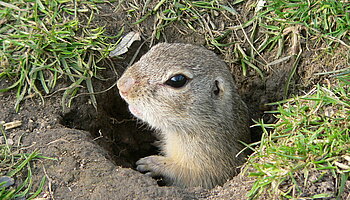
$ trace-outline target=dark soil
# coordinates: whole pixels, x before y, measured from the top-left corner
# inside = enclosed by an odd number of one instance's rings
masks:
[[[45,104],[35,97],[26,100],[21,106],[20,113],[14,111],[15,95],[11,93],[0,94],[0,121],[10,122],[17,120],[22,120],[22,126],[7,131],[8,137],[16,142],[21,141],[24,147],[23,151],[31,152],[36,149],[44,155],[58,159],[54,160],[41,159],[33,164],[34,183],[38,184],[43,176],[47,177],[48,182],[45,187],[43,196],[49,196],[58,199],[247,199],[246,194],[255,180],[239,175],[223,185],[208,191],[198,188],[183,189],[176,187],[159,187],[156,181],[134,170],[135,162],[140,158],[157,153],[157,149],[152,144],[155,140],[147,126],[139,123],[129,113],[124,101],[119,97],[117,87],[113,88],[107,91],[96,95],[98,106],[96,110],[92,105],[88,95],[82,95],[74,99],[72,107],[62,110],[61,93],[45,98]],[[233,63],[229,64],[237,83],[238,90],[249,107],[252,119],[264,118],[267,123],[273,122],[274,118],[269,115],[264,115],[264,111],[274,109],[264,104],[283,99],[284,87],[293,65],[293,59],[267,69],[265,78],[260,78],[253,69],[244,77],[238,64]],[[316,49],[310,49],[304,52],[296,74],[293,78],[289,91],[289,95],[301,93],[313,87],[313,85],[326,79],[320,76],[315,76],[314,73],[334,70],[343,66],[346,62],[340,55],[347,52],[346,48],[339,48],[334,56],[326,54],[323,59],[312,59],[319,56],[320,50]],[[94,23],[101,26],[105,25],[109,34],[115,35],[123,25],[126,31],[136,30],[141,32],[145,39],[151,35],[153,25],[151,20],[140,25],[132,25],[133,19],[121,12],[123,8],[115,11],[116,5],[110,4],[102,4],[100,14],[96,18]],[[142,42],[136,42],[122,59],[105,60],[109,67],[98,76],[104,77],[103,81],[94,79],[94,91],[102,91],[114,84],[122,72],[127,66]],[[183,42],[204,45],[206,39],[200,34],[191,32],[184,36],[177,32],[179,25],[175,24],[165,30],[166,40],[170,42]],[[252,129],[255,141],[259,140],[259,129]],[[137,59],[149,49],[145,44],[136,59]],[[273,56],[266,54],[264,58],[270,62],[274,60]],[[4,80],[0,80],[0,89],[9,84]]]

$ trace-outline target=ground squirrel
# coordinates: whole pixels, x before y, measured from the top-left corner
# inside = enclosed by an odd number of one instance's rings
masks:
[[[138,62],[127,68],[117,84],[121,97],[128,103],[131,113],[155,129],[161,142],[161,155],[156,155],[143,158],[137,162],[137,169],[153,177],[162,177],[167,184],[185,187],[199,186],[210,188],[223,183],[234,176],[237,172],[237,167],[244,162],[244,154],[237,155],[244,147],[240,141],[248,143],[250,139],[247,107],[236,91],[232,75],[224,62],[214,53],[202,47],[193,45],[176,43],[172,44],[166,43],[161,43],[151,48]]]

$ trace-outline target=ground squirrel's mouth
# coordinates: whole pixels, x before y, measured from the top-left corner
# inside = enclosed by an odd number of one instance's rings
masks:
[[[126,101],[126,94],[128,93],[121,92],[119,89],[119,93],[120,97]]]
[[[141,118],[142,116],[142,114],[139,109],[135,108],[137,107],[130,104],[129,105],[128,107],[131,113],[138,118]]]
[[[123,99],[127,102],[129,110],[133,115],[139,118],[143,117],[142,116],[142,114],[139,110],[139,109],[136,108],[136,106],[129,104],[125,95],[123,92],[119,91],[119,93],[122,99]]]

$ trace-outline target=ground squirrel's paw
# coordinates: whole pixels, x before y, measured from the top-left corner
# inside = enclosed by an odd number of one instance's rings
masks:
[[[150,156],[141,159],[136,162],[137,168],[137,170],[143,173],[147,173],[145,174],[152,177],[159,177],[165,175],[161,172],[166,168],[167,162],[165,157],[161,156]]]

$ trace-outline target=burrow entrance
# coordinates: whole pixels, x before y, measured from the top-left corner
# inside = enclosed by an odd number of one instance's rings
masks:
[[[119,96],[117,87],[114,87],[109,90],[95,95],[98,103],[97,110],[89,103],[89,96],[87,95],[76,98],[72,108],[62,116],[61,123],[66,127],[84,130],[90,132],[93,139],[101,146],[109,152],[109,159],[113,160],[115,164],[124,167],[136,168],[135,163],[138,159],[151,155],[158,154],[158,148],[153,144],[156,140],[148,126],[135,119],[129,112],[126,104]],[[271,123],[273,119],[272,115],[264,115],[264,111],[272,109],[271,107],[266,107],[265,103],[274,102],[282,98],[283,90],[283,85],[290,69],[285,67],[271,75],[262,79],[256,74],[252,73],[246,77],[243,77],[239,67],[236,68],[232,68],[232,72],[235,76],[237,88],[250,110],[251,118],[257,120],[263,117],[265,122]],[[123,60],[113,60],[114,67],[103,71],[101,75],[104,80],[94,80],[94,87],[95,91],[102,91],[114,84],[127,66],[135,52],[130,50]],[[261,132],[260,128],[251,128],[253,142],[260,140]],[[149,49],[143,49],[137,59]]]
[[[132,117],[127,110],[127,106],[125,104],[120,98],[117,92],[113,90],[109,93],[97,98],[98,104],[97,112],[88,102],[72,109],[62,117],[61,123],[70,128],[85,130],[91,133],[92,138],[109,153],[109,159],[113,160],[115,164],[124,167],[133,168],[135,167],[135,163],[138,159],[149,155],[158,153],[157,148],[152,144],[156,139],[153,135],[151,130],[147,126],[142,124]]]
[[[139,43],[132,45],[137,48],[131,48],[124,59],[119,59],[105,61],[102,65],[106,66],[106,69],[101,71],[99,75],[101,80],[93,79],[94,91],[105,91],[95,95],[97,102],[97,110],[91,105],[88,94],[81,96],[75,99],[72,108],[67,112],[62,115],[61,124],[67,127],[71,128],[84,130],[90,132],[93,139],[109,153],[109,158],[119,166],[131,168],[136,168],[135,162],[139,159],[151,155],[158,154],[158,149],[153,143],[157,140],[148,126],[142,123],[132,116],[128,109],[126,104],[120,97],[116,86],[109,88],[113,86],[133,58],[138,48]],[[140,54],[136,59],[137,60],[149,49],[141,49]],[[105,89],[110,88],[109,91]]]

